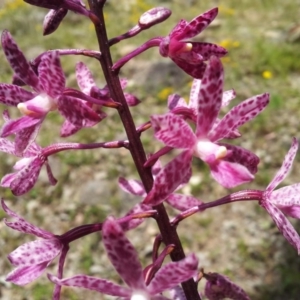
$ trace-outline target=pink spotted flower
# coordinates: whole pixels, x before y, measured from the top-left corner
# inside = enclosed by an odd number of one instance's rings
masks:
[[[2,199],[1,204],[3,209],[7,214],[9,216],[15,219],[14,221],[9,221],[4,218],[5,225],[13,229],[27,234],[31,234],[39,238],[37,240],[23,244],[9,254],[8,258],[10,262],[16,268],[8,274],[6,280],[18,285],[25,285],[33,281],[43,273],[43,272],[49,265],[61,252],[63,248],[63,244],[53,234],[33,225],[9,209]]]
[[[167,36],[163,37],[159,36],[151,39],[130,53],[123,57],[112,66],[115,71],[119,69],[132,58],[152,47],[159,47],[159,51],[162,56],[171,58],[178,66],[191,76],[195,78],[202,79],[206,66],[206,61],[212,56],[222,57],[227,54],[227,50],[222,47],[215,44],[194,41],[190,41],[203,31],[215,18],[218,12],[218,8],[214,8],[196,17],[192,21],[180,20],[178,23]],[[121,38],[115,38],[117,42]]]
[[[178,165],[181,171],[176,173],[184,173],[185,169],[189,169],[193,155],[201,159],[209,165],[213,178],[226,188],[230,188],[249,181],[253,180],[259,160],[256,155],[241,147],[226,144],[218,142],[223,138],[227,138],[235,134],[237,128],[253,118],[265,108],[269,101],[269,94],[258,95],[246,100],[233,108],[220,120],[218,118],[219,111],[222,106],[223,92],[223,68],[219,58],[212,57],[204,74],[199,91],[197,101],[196,126],[195,133],[183,118],[172,113],[168,113],[164,115],[155,115],[151,117],[152,126],[155,132],[155,137],[169,147],[185,150],[180,154],[181,165]],[[157,192],[152,191],[156,196],[147,195],[153,200],[157,196]]]
[[[219,57],[224,56],[227,52],[225,49],[215,44],[190,41],[193,38],[200,34],[214,19],[218,13],[218,8],[214,8],[196,17],[188,23],[186,20],[180,20],[170,33],[169,35],[163,38],[159,46],[160,54],[165,57],[169,57],[183,70],[194,78],[202,78],[206,65],[204,62],[208,60],[213,55]]]
[[[103,237],[103,242],[109,259],[127,286],[125,287],[105,279],[84,275],[76,275],[70,278],[60,279],[52,275],[48,275],[49,279],[57,285],[79,287],[96,291],[103,294],[129,299],[166,300],[167,298],[161,295],[163,291],[168,290],[184,281],[189,279],[196,275],[198,262],[196,257],[193,254],[180,261],[167,263],[158,270],[148,285],[146,285],[141,264],[138,258],[138,253],[130,242],[126,237],[120,225],[110,217],[103,225],[102,231]],[[58,297],[53,300],[58,300]]]
[[[34,141],[42,123],[45,117],[49,112],[57,109],[66,119],[71,124],[81,128],[90,122],[98,123],[101,119],[97,113],[87,105],[80,100],[63,94],[65,87],[65,77],[61,67],[58,52],[54,51],[50,51],[43,54],[36,74],[15,42],[9,32],[5,30],[2,34],[1,40],[4,52],[17,78],[32,88],[31,92],[13,84],[0,84],[0,102],[10,106],[17,106],[24,116],[16,120],[10,120],[6,122],[1,131],[1,137],[6,137],[12,134],[16,134],[15,146],[17,152],[21,153]]]
[[[285,178],[290,171],[298,149],[298,142],[294,137],[290,150],[286,155],[280,169],[267,187],[263,195],[263,199],[260,204],[269,214],[275,223],[279,230],[290,244],[300,253],[300,237],[285,215],[300,219],[300,183],[298,183],[274,190]]]
[[[16,152],[15,147],[15,143],[9,140],[0,137],[0,151],[13,155],[21,159],[13,166],[14,172],[6,175],[1,179],[0,186],[10,188],[13,194],[17,196],[22,195],[28,192],[35,184],[37,180],[41,170],[44,164],[46,167],[47,173],[50,184],[55,185],[57,181],[53,175],[46,155],[43,154],[43,149],[38,145],[34,142],[20,155]]]

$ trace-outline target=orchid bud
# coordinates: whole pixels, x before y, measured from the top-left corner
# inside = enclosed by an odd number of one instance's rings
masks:
[[[152,27],[152,26],[162,22],[166,20],[171,14],[172,13],[171,10],[168,9],[163,7],[156,7],[149,10],[142,14],[140,18],[138,23],[140,27],[140,28],[145,29]]]
[[[66,15],[68,11],[68,10],[64,8],[60,8],[56,10],[51,9],[46,15],[44,19],[43,26],[43,35],[48,35],[54,32],[58,27],[63,19]]]

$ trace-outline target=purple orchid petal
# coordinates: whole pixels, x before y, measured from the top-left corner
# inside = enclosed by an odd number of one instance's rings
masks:
[[[43,27],[43,34],[44,36],[48,35],[52,33],[57,29],[64,18],[67,14],[68,10],[64,8],[60,8],[56,9],[52,9],[48,12],[44,18]]]
[[[91,108],[82,101],[78,99],[74,98],[70,96],[63,96],[59,98],[58,105],[58,109],[61,114],[71,123],[76,126],[86,127],[89,121],[90,122],[94,122],[94,125],[101,121],[101,119],[97,113]],[[72,107],[71,111],[70,107]]]
[[[192,148],[196,142],[196,137],[193,132],[189,125],[180,117],[170,113],[163,115],[151,115],[151,122],[155,133],[155,137],[160,141],[161,141],[170,147],[184,149]]]
[[[46,268],[48,264],[48,262],[43,262],[43,263],[36,265],[29,265],[21,266],[15,269],[7,275],[6,280],[7,281],[13,282],[15,284],[23,286],[33,281],[41,275]]]
[[[222,160],[218,160],[215,164],[210,164],[211,174],[215,180],[223,186],[227,188],[232,188],[244,183],[250,182],[254,179],[254,175],[244,166],[238,163],[235,163]]]
[[[208,135],[212,141],[216,141],[221,139],[227,136],[231,131],[235,130],[242,125],[251,120],[255,117],[266,107],[269,102],[269,94],[262,94],[250,98],[244,101],[230,110],[218,124],[214,129],[215,130]]]
[[[41,127],[44,117],[40,119],[36,119],[39,121],[37,123],[21,130],[16,133],[15,144],[16,154],[21,155],[21,153],[26,152],[28,148],[29,147],[30,147],[36,138]]]
[[[45,161],[45,158],[41,156],[38,156],[32,160],[27,166],[18,172],[15,179],[11,182],[10,187],[12,191],[13,194],[17,196],[22,195],[26,193],[31,189],[32,189],[36,182],[39,175],[41,169]]]
[[[200,79],[202,78],[206,69],[206,63],[205,63],[202,61],[201,61],[197,63],[191,63],[187,62],[184,60],[177,57],[172,57],[171,59],[184,71],[189,75],[193,77],[193,78]]]
[[[14,134],[25,128],[33,126],[40,122],[40,119],[38,118],[33,118],[28,116],[24,116],[16,120],[11,120],[5,123],[1,131],[1,137],[6,137],[12,134]]]
[[[9,140],[4,138],[0,138],[0,151],[4,152],[9,154],[16,155],[14,143],[13,142]]]
[[[228,90],[223,92],[222,103],[222,107],[227,107],[231,100],[232,100],[236,97],[236,93],[235,90],[231,89],[232,90]]]
[[[296,138],[293,138],[292,144],[290,149],[288,153],[287,153],[285,157],[282,165],[279,171],[278,171],[273,179],[266,189],[266,192],[270,192],[274,190],[280,182],[282,182],[285,178],[289,172],[291,168],[295,157],[298,150],[298,142]]]
[[[7,59],[15,73],[23,82],[32,87],[37,91],[40,91],[39,84],[39,80],[38,78],[29,64],[21,50],[18,47],[11,35],[6,29],[2,33],[1,40],[2,46]]]
[[[33,98],[34,94],[33,93],[15,85],[10,84],[6,84],[2,83],[4,84],[0,84],[0,102],[6,105],[12,106],[16,106],[20,103],[25,102]]]
[[[248,150],[238,146],[232,145],[225,143],[219,143],[219,145],[224,146],[225,146],[230,153],[231,154],[223,159],[226,161],[233,162],[242,165],[248,169],[251,174],[256,174],[258,170],[258,165],[260,161],[259,157],[252,152]]]
[[[126,284],[132,288],[141,290],[145,289],[145,283],[144,283],[142,267],[138,258],[138,254],[133,246],[126,237],[120,225],[115,221],[111,218],[107,219],[103,225],[102,232],[104,245],[108,256],[111,262]]]
[[[60,279],[55,276],[48,274],[49,280],[58,285],[63,286],[67,286],[78,287],[96,291],[102,293],[113,296],[125,297],[129,297],[131,294],[131,290],[125,287],[120,286],[112,282],[107,280],[84,275],[78,275],[68,278]]]
[[[192,196],[189,196],[181,194],[175,194],[173,193],[166,198],[166,202],[170,205],[176,209],[177,209],[180,211],[184,211],[192,207],[197,206],[203,204],[203,202],[196,198]]]
[[[153,295],[158,294],[165,290],[167,290],[191,278],[197,274],[198,260],[194,254],[191,254],[184,259],[180,261],[176,262],[172,262],[165,265],[156,273],[154,277],[151,281],[147,288],[150,294]]]
[[[289,221],[279,209],[269,201],[263,201],[259,204],[264,208],[265,208],[275,223],[279,230],[283,235],[288,242],[297,250],[299,256],[300,252],[300,238],[298,234],[292,225]]]
[[[221,62],[217,57],[212,57],[207,68],[203,77],[199,94],[198,103],[198,108],[196,134],[197,137],[201,137],[206,136],[212,127],[217,117],[221,107],[222,102],[223,90],[223,67]]]
[[[53,98],[56,98],[61,95],[65,87],[65,78],[60,62],[58,51],[49,51],[42,55],[41,61],[38,68],[39,78],[44,91]]]
[[[243,289],[242,289],[238,286],[232,282],[226,277],[220,274],[216,273],[210,273],[206,275],[207,281],[205,287],[205,296],[210,300],[228,299],[239,300],[250,300],[250,299]]]
[[[38,237],[45,239],[51,239],[55,238],[53,234],[49,232],[39,228],[28,222],[7,207],[3,199],[2,198],[1,203],[3,209],[9,216],[17,219],[16,221],[12,222],[7,221],[7,219],[4,219],[5,225],[13,229],[24,233],[31,234]]]
[[[38,265],[42,263],[51,261],[61,252],[62,246],[61,242],[57,239],[53,238],[54,239],[49,239],[37,240],[30,242],[24,244],[19,247],[9,254],[8,258],[12,265],[17,266],[23,266]]]
[[[11,183],[16,177],[16,173],[8,173],[10,174],[6,174],[1,180],[0,185],[2,187],[9,188],[11,184]]]
[[[60,136],[63,137],[67,137],[74,134],[80,130],[81,128],[82,130],[82,126],[78,126],[73,124],[67,120],[65,120],[61,128],[60,132]]]
[[[191,52],[196,53],[201,55],[203,61],[204,60],[209,60],[212,56],[221,57],[225,56],[227,54],[227,50],[222,47],[215,44],[210,43],[196,42],[192,42],[192,48]]]
[[[76,64],[76,77],[78,85],[81,91],[86,94],[89,95],[92,87],[96,86],[95,81],[92,74],[85,64],[82,62],[80,62]]]
[[[140,181],[136,180],[128,180],[122,177],[119,177],[118,183],[120,188],[124,191],[130,194],[138,196],[146,196],[146,193],[143,185]]]
[[[185,28],[181,29],[179,34],[176,34],[176,38],[179,40],[183,40],[182,39],[186,40],[190,38],[194,37],[200,33],[214,20],[218,13],[218,8],[216,7],[196,17],[188,23],[186,24]]]
[[[174,159],[172,160],[156,175],[152,189],[144,200],[144,203],[150,205],[154,206],[159,204],[163,201],[172,193],[183,183],[191,176],[191,167],[192,153],[189,151],[184,151]],[[180,170],[180,172],[177,171]]]
[[[269,201],[271,202],[284,212],[284,214],[288,215],[294,218],[300,219],[300,185],[299,183],[281,188],[272,192],[271,192]]]

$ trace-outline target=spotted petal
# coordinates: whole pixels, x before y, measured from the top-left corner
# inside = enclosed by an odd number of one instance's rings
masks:
[[[37,91],[40,91],[39,84],[39,80],[38,78],[29,64],[21,50],[18,47],[11,35],[7,30],[3,30],[1,38],[2,46],[7,59],[15,73],[23,82],[32,87]]]
[[[153,295],[158,294],[175,286],[191,278],[197,274],[198,260],[194,254],[188,256],[184,259],[180,261],[176,262],[172,262],[165,265],[156,273],[154,277],[151,281],[147,288],[148,288],[149,293]]]
[[[214,20],[218,13],[218,8],[216,7],[196,17],[188,23],[186,25],[181,31],[180,33],[175,36],[179,40],[183,39],[186,40],[191,38],[194,37],[200,33]]]
[[[124,297],[129,297],[131,294],[131,290],[125,287],[123,287],[112,282],[107,280],[90,276],[84,275],[78,275],[64,279],[60,279],[55,276],[48,274],[49,280],[58,285],[63,286],[68,286],[84,288],[91,290],[94,290],[101,293],[113,296]]]
[[[203,77],[199,94],[198,103],[198,108],[196,134],[197,137],[207,136],[208,133],[212,127],[217,117],[220,110],[222,104],[223,88],[223,67],[221,62],[217,57],[212,57],[207,68]]]
[[[279,209],[269,201],[263,201],[260,203],[262,207],[266,209],[268,213],[271,217],[280,231],[288,242],[297,250],[298,254],[300,254],[300,238],[298,234],[292,225],[289,221]]]
[[[35,97],[33,93],[22,88],[18,86],[10,84],[8,84],[2,83],[4,84],[0,84],[0,102],[6,105],[12,106],[16,106],[20,103],[25,102]]]
[[[40,82],[42,86],[44,91],[53,98],[55,98],[62,94],[65,87],[65,78],[60,62],[59,55],[57,51],[51,51],[44,53],[41,59],[41,63],[39,65],[38,70]]]
[[[106,249],[107,254],[111,262],[126,284],[132,288],[141,290],[145,289],[145,285],[143,275],[142,267],[140,262],[138,258],[138,254],[133,246],[126,237],[120,225],[110,217],[103,225],[102,233],[104,245]]]
[[[180,117],[170,113],[163,115],[155,115],[151,116],[151,122],[155,133],[155,137],[170,147],[182,149],[188,149],[193,147],[196,142],[196,138],[192,130],[188,124]]]
[[[273,179],[266,189],[267,192],[273,191],[281,181],[283,181],[289,172],[291,168],[295,157],[298,150],[298,142],[296,138],[293,138],[292,144],[290,149],[289,151],[286,155],[284,159],[283,163],[279,171],[278,171]]]
[[[159,204],[163,201],[172,193],[182,184],[186,182],[191,176],[191,165],[192,153],[189,151],[184,151],[174,159],[172,160],[156,175],[152,189],[147,196],[143,203],[154,206]],[[177,171],[180,170],[180,172]]]
[[[209,136],[212,141],[216,141],[221,139],[225,137],[242,125],[251,120],[255,117],[266,107],[269,102],[269,94],[262,94],[250,98],[244,101],[229,111],[209,135]]]

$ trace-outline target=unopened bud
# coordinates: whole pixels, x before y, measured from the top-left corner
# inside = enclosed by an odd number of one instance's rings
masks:
[[[66,15],[68,11],[66,8],[60,8],[56,10],[51,9],[46,15],[44,19],[43,26],[43,35],[48,35],[54,32],[58,27],[63,19]]]
[[[162,22],[168,18],[171,14],[172,13],[171,10],[168,9],[163,7],[156,7],[149,10],[142,14],[139,20],[139,25],[142,29],[146,29],[151,27],[152,26]]]

